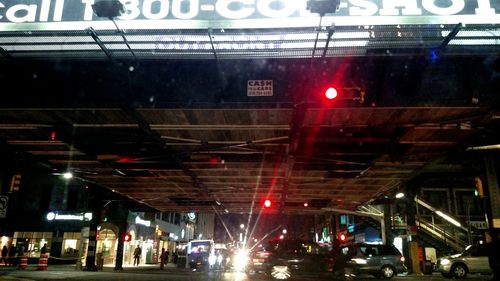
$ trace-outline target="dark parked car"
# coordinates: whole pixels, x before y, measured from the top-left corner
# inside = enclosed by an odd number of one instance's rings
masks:
[[[250,271],[260,272],[268,274],[274,279],[287,279],[299,276],[309,275],[314,276],[343,276],[343,267],[341,263],[341,258],[339,258],[339,251],[332,250],[332,247],[312,242],[297,240],[278,240],[265,243],[252,253],[250,263]]]
[[[350,258],[349,265],[352,267],[354,274],[358,275],[363,274],[370,274],[382,278],[389,279],[398,274],[399,273],[406,273],[407,269],[404,264],[404,258],[400,252],[394,246],[390,245],[353,244],[348,246],[342,247],[341,252]]]

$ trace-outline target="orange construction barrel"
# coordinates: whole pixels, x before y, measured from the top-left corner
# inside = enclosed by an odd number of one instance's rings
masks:
[[[25,269],[27,268],[28,259],[26,255],[23,255],[20,260],[20,266],[19,264],[20,269],[24,270]]]
[[[48,259],[48,254],[41,254],[39,260],[37,270],[42,271],[46,270],[47,269]]]

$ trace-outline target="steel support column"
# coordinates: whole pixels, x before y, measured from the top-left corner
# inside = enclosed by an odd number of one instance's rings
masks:
[[[486,211],[489,217],[488,222],[491,238],[488,244],[488,254],[490,267],[493,271],[494,276],[492,280],[500,280],[500,193],[498,181],[496,159],[499,157],[495,154],[484,156],[484,163],[487,182],[487,190],[486,195],[487,197],[485,201],[486,205]]]
[[[495,156],[489,155],[484,156],[485,170],[487,181],[487,194],[489,199],[486,200],[486,204],[489,205],[490,214],[488,223],[490,230],[498,235],[498,232],[500,232],[500,191],[498,182],[498,178],[496,169]]]
[[[97,230],[100,223],[100,219],[102,210],[102,201],[99,193],[96,187],[92,187],[88,189],[88,206],[92,213],[92,219],[89,223],[89,241],[87,247],[87,253],[85,262],[85,266],[83,270],[88,271],[97,271],[98,269],[96,264],[97,242]]]
[[[123,270],[123,261],[124,245],[124,241],[123,237],[126,235],[126,231],[125,226],[121,226],[120,228],[119,226],[118,241],[116,255],[114,271],[119,271]]]
[[[383,225],[381,222],[381,226],[382,240],[384,244],[391,244],[394,242],[388,238],[392,238],[393,237],[392,232],[392,224],[391,219],[392,221],[391,209],[391,205],[389,204],[384,204],[383,207],[383,211],[384,215],[382,219]]]

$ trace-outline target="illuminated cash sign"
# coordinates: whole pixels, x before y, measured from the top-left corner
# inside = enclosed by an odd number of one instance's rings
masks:
[[[197,28],[201,29],[222,27],[229,28],[261,28],[313,26],[318,24],[318,14],[311,14],[307,9],[307,0],[122,0],[126,11],[118,18],[124,24],[123,28],[150,29]],[[349,25],[416,24],[450,24],[454,23],[475,24],[489,24],[500,23],[500,1],[494,0],[341,0],[338,11],[333,15],[327,13],[324,24]],[[59,30],[81,30],[91,26],[98,29],[106,27],[98,24],[108,20],[99,18],[93,13],[92,6],[95,0],[0,0],[0,31],[6,31],[23,29],[22,25],[12,25],[20,23],[36,23],[40,25],[29,25],[30,29]]]

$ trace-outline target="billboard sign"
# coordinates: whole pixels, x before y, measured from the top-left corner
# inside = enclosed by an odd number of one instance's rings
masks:
[[[8,203],[9,197],[5,195],[0,195],[0,218],[6,218],[7,212]]]
[[[319,15],[310,13],[307,9],[307,0],[121,0],[126,10],[119,18],[121,29],[196,29],[219,28],[276,28],[317,26]],[[402,0],[398,1],[376,0],[342,0],[335,15],[327,14],[323,21],[323,25],[352,26],[364,25],[409,24],[491,24],[500,23],[500,0]],[[98,18],[92,11],[93,0],[0,0],[0,31],[23,30],[83,30],[91,26],[96,29],[112,29],[114,25],[104,18]]]
[[[273,80],[248,80],[247,83],[247,96],[273,96]]]

